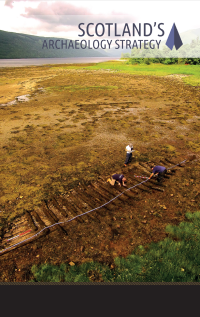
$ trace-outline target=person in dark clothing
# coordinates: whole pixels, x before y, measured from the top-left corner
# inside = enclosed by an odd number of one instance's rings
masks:
[[[126,179],[123,174],[113,174],[115,175],[111,175],[113,176],[106,181],[108,182],[113,186],[114,186],[116,182],[120,185],[118,186],[126,186],[124,182],[126,181]]]
[[[134,145],[131,144],[127,145],[125,151],[126,149],[126,159],[124,165],[126,168],[127,164],[129,164],[131,162],[132,158],[132,153],[134,150],[133,151],[133,146]]]
[[[150,179],[151,179],[153,175],[158,175],[157,180],[159,182],[161,182],[163,178],[167,171],[165,167],[164,166],[160,166],[158,165],[154,167],[152,167],[152,172],[149,178]]]

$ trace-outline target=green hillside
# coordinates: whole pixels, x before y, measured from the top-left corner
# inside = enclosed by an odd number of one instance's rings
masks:
[[[8,59],[31,58],[47,58],[78,57],[97,57],[108,56],[102,53],[97,50],[87,49],[72,49],[74,48],[64,49],[66,48],[60,49],[46,48],[42,49],[43,43],[45,39],[47,41],[52,40],[56,41],[58,38],[47,37],[43,37],[30,35],[17,33],[2,31],[0,29],[0,59]],[[65,41],[70,39],[58,39]]]

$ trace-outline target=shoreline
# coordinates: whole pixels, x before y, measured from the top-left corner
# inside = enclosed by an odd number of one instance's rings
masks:
[[[18,59],[0,59],[0,68],[9,67],[17,67],[38,66],[47,65],[60,64],[75,64],[96,63],[106,61],[116,60],[116,61],[120,60],[120,57],[71,57],[69,58],[38,58]]]

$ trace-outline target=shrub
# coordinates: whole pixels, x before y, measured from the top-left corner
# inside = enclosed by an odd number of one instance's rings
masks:
[[[34,275],[34,281],[39,282],[92,282],[152,282],[200,282],[200,212],[185,214],[189,222],[183,222],[178,226],[167,225],[166,231],[170,236],[159,243],[151,243],[146,251],[142,245],[136,249],[134,254],[130,255],[126,258],[115,258],[115,268],[111,269],[106,265],[94,262],[85,263],[79,266],[70,266],[63,264],[59,266],[54,266],[50,264],[44,264],[39,267],[33,266],[31,271]],[[178,241],[173,241],[174,237]]]
[[[144,58],[144,62],[146,65],[150,65],[151,64],[150,59],[151,58]]]

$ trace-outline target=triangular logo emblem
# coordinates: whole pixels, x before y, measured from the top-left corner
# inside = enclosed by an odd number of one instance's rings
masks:
[[[166,45],[167,46],[168,46],[172,51],[174,44],[177,51],[183,44],[177,29],[175,23],[174,23],[170,32],[169,36],[167,40]]]

